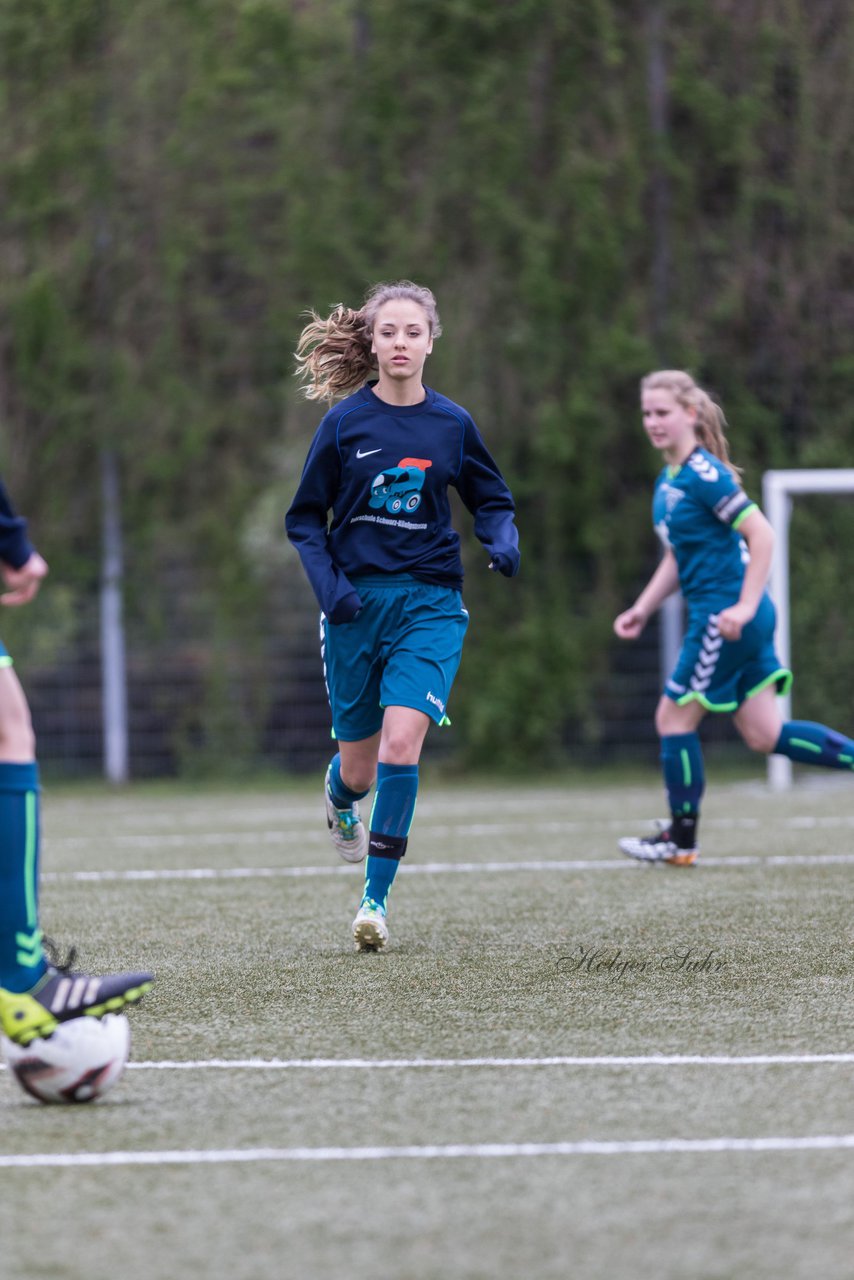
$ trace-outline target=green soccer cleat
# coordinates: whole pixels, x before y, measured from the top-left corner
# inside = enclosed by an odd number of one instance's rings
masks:
[[[129,972],[95,977],[50,964],[45,974],[33,988],[24,993],[16,993],[0,988],[0,1029],[9,1040],[21,1045],[28,1045],[33,1039],[49,1037],[60,1023],[82,1016],[101,1017],[109,1013],[114,1013],[140,1000],[153,984],[154,975],[147,972]]]

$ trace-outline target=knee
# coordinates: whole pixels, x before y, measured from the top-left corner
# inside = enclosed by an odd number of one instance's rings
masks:
[[[380,747],[380,757],[384,764],[418,764],[424,739],[423,732],[408,732],[406,726],[383,731],[383,743]]]
[[[655,727],[659,738],[693,731],[695,727],[690,718],[682,709],[668,699],[662,699],[657,707],[655,715]]]
[[[35,761],[35,738],[29,706],[26,697],[12,668],[7,666],[0,669],[0,760],[8,762],[29,763]]]
[[[376,780],[376,775],[375,771],[366,771],[357,777],[352,789],[354,791],[367,793],[373,787]]]
[[[374,784],[376,775],[375,769],[367,766],[357,765],[355,767],[351,766],[341,771],[341,779],[350,790],[357,793],[367,793]]]
[[[36,743],[31,718],[27,709],[23,708],[18,712],[6,717],[0,723],[0,755],[3,759],[24,762],[34,761]]]
[[[384,763],[395,765],[416,765],[419,759],[421,743],[405,732],[394,732],[383,736],[381,751],[381,757]]]
[[[764,754],[774,753],[779,737],[779,730],[763,725],[748,725],[739,725],[739,731],[743,740],[749,749]]]

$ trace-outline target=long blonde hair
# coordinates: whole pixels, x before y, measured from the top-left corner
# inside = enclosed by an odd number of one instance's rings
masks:
[[[726,433],[728,426],[722,407],[702,388],[695,381],[689,373],[679,370],[659,370],[646,375],[641,381],[641,391],[657,389],[669,392],[682,407],[696,411],[695,429],[698,443],[721,461],[737,479],[741,479],[741,471],[730,458]]]
[[[362,306],[358,311],[338,303],[325,320],[313,310],[305,313],[312,318],[302,331],[296,349],[296,376],[304,383],[303,394],[310,400],[335,400],[356,391],[378,367],[371,350],[373,329],[378,309],[387,301],[405,299],[417,303],[425,313],[432,338],[438,337],[442,331],[435,297],[429,289],[408,280],[375,284],[369,291]]]

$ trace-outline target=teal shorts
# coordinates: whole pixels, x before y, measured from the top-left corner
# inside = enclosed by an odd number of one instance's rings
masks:
[[[776,613],[772,601],[766,592],[753,619],[744,628],[739,641],[725,641],[718,631],[717,616],[727,605],[722,602],[715,608],[690,611],[685,637],[674,670],[665,685],[664,694],[679,705],[698,700],[710,712],[733,712],[752,696],[773,683],[778,694],[787,694],[792,682],[792,672],[781,666],[774,644]]]
[[[369,738],[381,729],[385,707],[403,706],[423,712],[438,724],[447,723],[446,707],[460,661],[469,618],[458,590],[421,582],[408,575],[370,575],[352,580],[363,604],[362,610],[353,622],[334,625],[321,615],[321,652],[335,738],[348,742]]]
[[[0,640],[0,667],[4,667],[13,665],[11,657],[3,644],[2,640]]]

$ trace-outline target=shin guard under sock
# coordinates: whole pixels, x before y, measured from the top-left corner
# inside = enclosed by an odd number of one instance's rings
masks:
[[[774,754],[781,754],[799,763],[835,769],[854,770],[854,741],[820,724],[812,722],[789,721],[782,726],[780,737],[774,749]]]
[[[671,837],[680,848],[696,848],[698,822],[701,801],[705,785],[703,754],[698,733],[661,736],[661,760],[665,784],[671,815]]]
[[[45,972],[46,964],[42,950],[38,908],[39,810],[38,770],[36,763],[0,763],[0,986],[15,993],[30,990]]]
[[[417,765],[392,765],[379,762],[375,797],[370,820],[369,844],[363,901],[370,899],[385,908],[389,891],[400,862],[406,851],[407,841],[416,805],[419,772]]]

